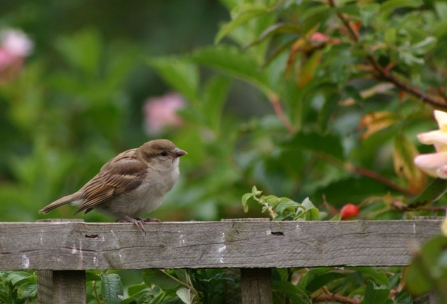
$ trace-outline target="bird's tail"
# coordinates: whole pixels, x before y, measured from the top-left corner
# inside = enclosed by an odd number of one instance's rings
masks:
[[[75,193],[65,196],[53,202],[45,207],[38,212],[44,214],[45,214],[53,210],[54,209],[66,204],[70,203],[77,200],[82,199],[82,194],[79,192],[75,192]]]

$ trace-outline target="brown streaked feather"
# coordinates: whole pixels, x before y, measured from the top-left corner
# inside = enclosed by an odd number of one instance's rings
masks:
[[[147,166],[136,158],[135,153],[136,148],[122,153],[104,165],[96,176],[84,186],[82,190],[84,194],[84,200],[75,213],[77,213],[85,210],[87,212],[101,204],[122,194],[136,189],[143,181],[146,175],[147,170]]]
[[[82,193],[79,191],[74,193],[63,197],[53,202],[42,209],[38,212],[45,214],[49,212],[54,209],[66,204],[68,204],[74,201],[82,199]]]

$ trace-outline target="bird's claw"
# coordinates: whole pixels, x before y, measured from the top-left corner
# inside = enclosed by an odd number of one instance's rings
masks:
[[[144,223],[145,221],[139,218],[129,218],[131,217],[123,219],[119,219],[115,222],[129,222],[133,223],[144,232],[145,235],[148,233],[144,227]]]

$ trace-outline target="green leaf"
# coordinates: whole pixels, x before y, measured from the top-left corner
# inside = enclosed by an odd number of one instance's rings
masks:
[[[94,270],[90,270],[86,271],[86,280],[87,282],[96,281],[100,281],[101,279],[101,275],[102,271]]]
[[[275,211],[279,214],[283,214],[286,209],[291,208],[295,209],[298,208],[302,207],[300,204],[291,200],[289,200],[287,201],[282,202],[276,207]]]
[[[326,133],[328,131],[328,127],[330,122],[330,119],[338,107],[340,96],[336,94],[333,95],[333,96],[326,98],[324,103],[321,109],[318,114],[318,124],[322,133]]]
[[[308,209],[315,208],[315,207],[311,201],[307,196],[302,202],[301,205],[305,207],[305,209]]]
[[[258,70],[259,65],[256,59],[247,53],[242,53],[236,47],[222,46],[215,46],[213,47],[208,47],[197,50],[192,55],[192,57],[195,62],[215,69],[226,74],[248,82],[256,87],[269,97],[275,94],[271,86],[269,74],[267,70]]]
[[[217,132],[219,131],[223,105],[227,97],[229,87],[231,82],[229,78],[221,76],[217,76],[210,79],[207,83],[204,88],[203,95],[202,113],[206,119],[208,126],[213,130]]]
[[[170,57],[164,57],[152,58],[147,61],[150,66],[155,69],[166,82],[192,103],[196,103],[198,94],[199,80],[199,72],[197,66],[187,59],[172,56]]]
[[[443,194],[447,192],[447,180],[438,178],[436,178],[429,184],[425,188],[422,192],[411,201],[407,207],[408,210],[416,210],[422,207],[426,206],[439,199]]]
[[[394,155],[393,153],[395,171],[398,176],[403,177],[409,182],[409,189],[415,193],[419,193],[424,187],[427,181],[427,177],[414,163],[414,159],[418,154],[416,147],[401,133],[396,136],[394,144]]]
[[[332,134],[328,134],[322,135],[315,132],[307,132],[309,133],[300,132],[295,135],[292,139],[284,144],[285,147],[295,149],[300,149],[310,151],[324,157],[326,155],[333,158],[340,160],[344,160],[344,152],[343,147],[340,139],[336,135]]]
[[[386,186],[374,180],[364,177],[356,177],[352,176],[350,177],[335,181],[324,187],[323,187],[314,193],[312,197],[319,198],[324,194],[332,204],[344,204],[348,201],[362,200],[369,196],[382,195],[390,190]],[[349,192],[345,191],[349,188]]]
[[[341,214],[338,214],[329,219],[329,221],[341,221]]]
[[[435,37],[429,36],[430,37],[426,37],[421,41],[415,44],[411,45],[411,46],[408,50],[412,53],[419,56],[423,56],[435,47],[437,43],[437,39]]]
[[[360,303],[363,304],[384,304],[393,303],[393,301],[389,298],[390,290],[388,289],[383,289],[375,288],[374,284],[370,281],[368,281],[366,287],[364,300]]]
[[[87,29],[76,33],[76,34],[71,37],[65,37],[61,38],[56,41],[56,46],[60,52],[64,55],[65,59],[73,66],[80,69],[89,76],[94,76],[98,75],[102,48],[101,38],[99,32],[95,30]]]
[[[147,285],[143,283],[141,284],[133,285],[128,287],[128,295],[131,296],[136,294],[147,288]]]
[[[385,31],[384,40],[389,47],[394,47],[396,43],[396,39],[397,31],[395,28],[389,28]]]
[[[259,38],[252,42],[244,46],[243,49],[245,49],[258,44],[269,38],[274,35],[282,33],[294,33],[299,34],[301,29],[298,25],[291,23],[279,23],[271,26],[266,29],[259,37]],[[296,40],[299,37],[295,37]]]
[[[11,282],[11,284],[15,285],[18,283],[28,279],[33,276],[33,275],[27,272],[19,271],[16,271],[9,273],[5,280]]]
[[[447,286],[447,253],[445,249],[447,248],[447,237],[439,235],[432,238],[422,246],[422,247],[416,255],[405,273],[405,278],[406,286],[410,292],[416,295],[421,295],[431,290],[444,291],[443,297],[447,297],[447,291],[444,286]]]
[[[37,294],[37,284],[35,283],[28,282],[23,284],[18,288],[18,298],[21,299],[32,298],[36,296]]]
[[[144,269],[146,270],[142,270],[142,274],[143,280],[149,287],[153,285],[155,285],[161,288],[162,289],[174,289],[180,285],[181,284],[169,276],[163,271],[158,269]]]
[[[370,22],[377,14],[380,8],[380,5],[377,3],[370,3],[366,5],[360,5],[359,8],[360,16],[361,20],[364,25],[364,26],[368,26]]]
[[[221,27],[217,34],[215,38],[215,42],[216,44],[226,36],[230,32],[235,28],[241,25],[249,20],[264,14],[268,13],[269,8],[262,4],[258,4],[246,3],[239,6],[234,9],[231,13],[233,20]]]
[[[415,8],[420,7],[423,3],[423,1],[419,0],[389,0],[381,4],[379,12],[383,14],[390,13],[394,10],[398,8],[406,7],[410,7]]]
[[[257,190],[256,186],[253,186],[252,189],[252,195],[255,197],[263,193],[262,192],[262,191]]]
[[[123,297],[123,289],[122,285],[121,280],[118,274],[112,273],[111,274],[101,273],[101,278],[102,280],[101,285],[102,295],[105,304],[119,304]]]
[[[386,274],[383,270],[379,270],[375,268],[371,267],[346,267],[346,269],[348,269],[369,275],[374,282],[378,285],[384,286],[388,286],[389,282],[388,278]]]
[[[315,273],[308,279],[307,284],[305,288],[307,292],[312,293],[316,291],[327,284],[333,281],[338,279],[343,278],[347,275],[345,274],[344,274],[336,272],[328,272],[320,275]]]
[[[279,292],[284,294],[294,302],[292,303],[305,304],[311,304],[312,302],[307,293],[302,289],[297,286],[292,284],[288,282],[280,281],[273,281],[272,284],[272,290],[275,292]]]
[[[176,292],[177,296],[184,302],[182,303],[191,304],[193,300],[193,295],[191,295],[191,290],[187,288],[183,287],[181,288],[179,288]]]
[[[310,221],[315,221],[320,219],[320,213],[318,209],[316,208],[312,208],[307,210],[306,210],[304,214],[306,215],[305,220]]]
[[[242,196],[242,203],[244,210],[245,213],[248,212],[248,207],[247,203],[248,199],[249,199],[254,195],[251,193],[247,193]]]

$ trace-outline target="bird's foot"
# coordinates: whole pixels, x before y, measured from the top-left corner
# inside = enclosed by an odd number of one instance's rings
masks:
[[[149,222],[162,222],[158,219],[154,218],[147,218],[143,220],[142,221],[146,223]]]
[[[133,223],[144,232],[145,236],[147,232],[145,228],[144,229],[144,224],[145,220],[140,219],[142,218],[137,218],[125,217],[127,218],[119,219],[115,222],[129,222]]]

